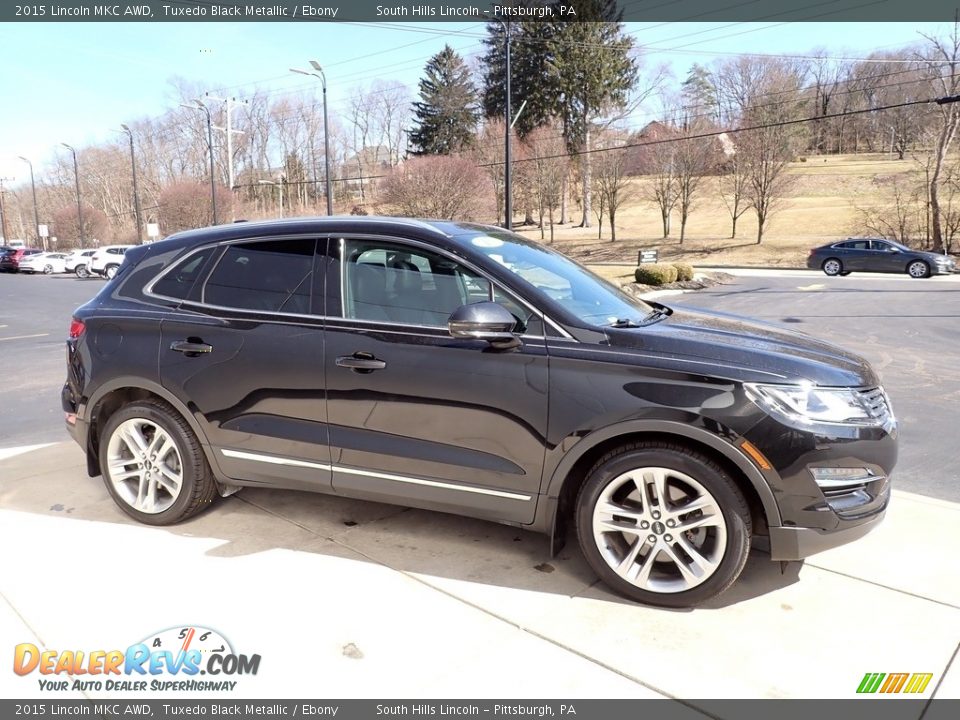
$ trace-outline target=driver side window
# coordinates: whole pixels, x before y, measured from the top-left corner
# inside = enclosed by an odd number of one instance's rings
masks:
[[[377,240],[358,240],[344,239],[342,243],[341,280],[344,318],[445,329],[450,316],[459,306],[494,299],[502,304],[518,318],[518,329],[525,331],[532,313],[498,288],[494,290],[489,280],[449,258],[420,248]]]

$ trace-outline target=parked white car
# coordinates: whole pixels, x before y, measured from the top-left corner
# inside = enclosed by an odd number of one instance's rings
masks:
[[[83,278],[89,275],[87,268],[89,264],[90,258],[96,251],[96,249],[89,249],[79,250],[70,251],[65,260],[66,272],[72,272]]]
[[[133,245],[112,245],[98,248],[95,253],[91,256],[88,268],[91,273],[106,277],[108,279],[112,279],[118,270],[123,261],[123,256],[127,250],[133,247]]]
[[[19,271],[27,273],[40,273],[49,274],[66,272],[66,254],[62,253],[45,252],[22,256],[19,265]]]

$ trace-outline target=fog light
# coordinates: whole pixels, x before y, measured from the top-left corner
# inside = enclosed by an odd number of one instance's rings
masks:
[[[818,486],[822,488],[834,488],[852,486],[868,483],[879,479],[877,475],[867,468],[858,467],[822,468],[809,468]]]

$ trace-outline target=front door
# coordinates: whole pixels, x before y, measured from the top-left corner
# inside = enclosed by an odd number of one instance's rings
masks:
[[[326,283],[339,290],[327,293],[326,366],[334,491],[348,495],[522,523],[533,521],[543,465],[547,417],[548,358],[542,332],[533,326],[540,318],[527,319],[531,329],[518,350],[498,351],[482,341],[452,339],[447,330],[447,318],[460,305],[494,298],[508,305],[515,302],[478,273],[445,254],[399,240],[348,237],[331,239],[332,267]]]

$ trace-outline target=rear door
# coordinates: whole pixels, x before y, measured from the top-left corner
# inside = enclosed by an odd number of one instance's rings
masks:
[[[522,523],[532,522],[542,473],[547,422],[548,360],[540,317],[457,258],[436,249],[405,239],[348,236],[331,238],[331,264],[326,331],[326,368],[334,490],[348,495]],[[462,304],[492,299],[514,311],[524,336],[522,348],[498,352],[482,341],[453,339],[446,328],[449,315]]]
[[[330,487],[329,455],[323,365],[324,342],[322,303],[314,308],[315,298],[322,298],[323,273],[315,273],[317,239],[311,236],[234,242],[202,251],[203,277],[192,286],[175,319],[165,319],[161,325],[160,370],[163,385],[192,408],[211,445],[216,461],[226,475],[236,480],[321,491]],[[168,292],[161,279],[150,291],[163,296]],[[180,269],[176,267],[164,277],[176,284]]]

